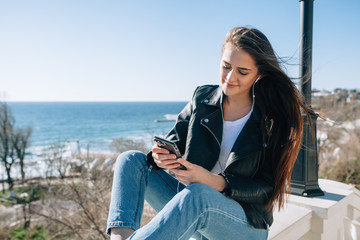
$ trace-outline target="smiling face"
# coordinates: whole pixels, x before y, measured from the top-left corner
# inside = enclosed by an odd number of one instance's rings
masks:
[[[243,50],[237,48],[230,43],[227,43],[224,47],[221,59],[220,68],[220,75],[221,79],[222,89],[225,95],[230,98],[239,99],[244,99],[244,97],[248,97],[251,89],[252,84],[255,82],[258,77],[258,68],[253,57]]]

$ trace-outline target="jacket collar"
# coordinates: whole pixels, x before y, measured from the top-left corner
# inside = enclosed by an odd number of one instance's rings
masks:
[[[223,94],[221,86],[218,86],[218,87],[208,94],[201,102],[202,103],[206,105],[217,106],[215,107],[222,108]]]
[[[220,85],[218,87],[208,94],[201,102],[201,103],[206,105],[215,106],[221,109],[222,111],[222,105],[224,97],[224,94]],[[254,120],[258,123],[259,123],[261,119],[259,110],[255,103],[252,115],[254,116]]]

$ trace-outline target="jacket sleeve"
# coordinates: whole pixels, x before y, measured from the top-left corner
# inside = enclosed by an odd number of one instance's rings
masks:
[[[182,111],[178,114],[177,119],[175,124],[168,134],[167,133],[166,139],[170,140],[176,143],[182,155],[184,154],[185,150],[188,131],[189,122],[193,111],[193,106],[192,108],[194,97],[198,88],[197,88],[194,93],[192,100],[189,102],[187,104]],[[152,156],[152,152],[150,151],[147,155],[147,161],[153,166],[157,169],[161,169],[155,164],[153,157]]]
[[[175,124],[168,134],[167,133],[166,139],[170,140],[176,143],[182,155],[184,154],[185,150],[186,143],[188,131],[189,122],[191,117],[192,111],[192,101],[190,101],[179,114],[178,116]]]
[[[269,200],[272,195],[273,191],[273,179],[271,171],[271,167],[267,164],[264,164],[256,175],[252,178],[239,176],[231,173],[226,173],[221,174],[225,179],[227,183],[227,187],[223,191],[224,195],[229,197],[233,199],[238,202],[244,202],[258,204],[266,204]]]

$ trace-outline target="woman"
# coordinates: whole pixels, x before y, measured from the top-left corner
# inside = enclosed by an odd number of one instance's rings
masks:
[[[302,130],[301,109],[308,110],[304,105],[295,85],[283,71],[266,36],[258,30],[239,27],[229,31],[223,44],[220,67],[221,86],[206,85],[196,88],[192,99],[178,116],[177,121],[166,139],[175,141],[183,157],[179,158],[154,144],[151,152],[147,155],[133,150],[120,155],[116,162],[107,232],[114,239],[125,239],[131,235],[130,239],[188,239],[192,236],[201,239],[267,239],[268,230],[273,221],[272,210],[275,203],[281,208],[284,203],[284,195],[290,186],[291,173],[300,145]],[[158,213],[146,226],[139,229],[144,197]],[[163,170],[166,169],[175,174],[175,178]],[[181,164],[185,166],[186,170],[177,169]]]

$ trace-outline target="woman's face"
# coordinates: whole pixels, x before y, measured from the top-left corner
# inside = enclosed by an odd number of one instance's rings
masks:
[[[229,97],[241,97],[248,96],[252,85],[258,77],[258,69],[252,56],[243,50],[237,48],[228,42],[223,49],[223,53],[221,58],[220,71],[220,75],[221,79],[222,89],[225,95]]]

